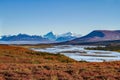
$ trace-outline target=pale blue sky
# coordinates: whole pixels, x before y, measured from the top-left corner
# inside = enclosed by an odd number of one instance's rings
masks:
[[[93,30],[97,30],[101,29],[112,30],[120,29],[120,0],[0,0],[0,35],[24,33],[30,34],[34,34],[38,35],[48,33],[46,32],[52,31],[56,33],[57,34],[71,31],[72,32],[84,35],[92,31]]]

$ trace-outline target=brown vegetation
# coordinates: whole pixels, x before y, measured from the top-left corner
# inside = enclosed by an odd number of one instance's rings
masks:
[[[75,60],[69,58],[64,56],[65,55],[57,54],[53,54],[42,52],[37,52],[30,50],[29,50],[25,48],[13,46],[4,45],[0,45],[0,63],[36,63],[34,64],[39,63],[37,64],[42,63],[48,63],[63,62],[75,62]]]
[[[113,45],[108,45],[104,47],[100,47],[100,46],[92,48],[87,47],[89,48],[87,48],[85,49],[92,50],[102,50],[115,51],[120,52],[120,45],[118,44],[113,44],[115,45],[111,44]]]
[[[0,45],[0,80],[120,80],[120,61],[112,62],[103,62],[99,63],[95,62],[94,63],[82,62],[77,62],[71,59],[59,54],[58,55],[46,53],[36,52],[23,48],[19,47],[3,45]]]
[[[26,48],[47,48],[50,47],[48,48],[55,46],[51,44],[32,44],[34,45],[30,44],[26,44],[22,45],[16,45],[19,46]]]

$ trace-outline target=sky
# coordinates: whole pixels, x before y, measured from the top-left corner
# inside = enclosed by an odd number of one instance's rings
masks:
[[[57,34],[68,32],[71,32],[84,35],[94,30],[120,30],[120,0],[0,0],[0,35],[11,35],[15,34],[22,33],[33,35],[42,35],[50,31],[52,31]]]

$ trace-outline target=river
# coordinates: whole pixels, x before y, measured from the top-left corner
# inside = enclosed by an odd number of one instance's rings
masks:
[[[120,52],[109,51],[99,50],[87,50],[84,48],[89,47],[97,47],[95,46],[86,46],[72,45],[57,45],[59,46],[55,46],[47,48],[32,48],[32,50],[37,51],[43,52],[47,52],[55,54],[59,53],[64,55],[75,60],[80,61],[95,62],[111,61],[116,61],[120,60]]]

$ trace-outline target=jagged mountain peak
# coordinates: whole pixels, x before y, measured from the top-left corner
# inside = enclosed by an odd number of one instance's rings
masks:
[[[51,31],[49,32],[45,35],[50,34],[55,35],[53,34],[55,33]]]
[[[56,36],[52,31],[50,32],[46,33],[48,34],[43,35],[43,37],[53,41],[56,40]]]

